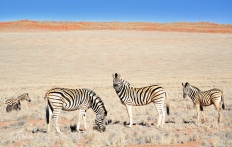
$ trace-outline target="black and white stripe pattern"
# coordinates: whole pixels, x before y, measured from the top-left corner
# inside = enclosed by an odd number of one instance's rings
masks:
[[[19,111],[20,109],[21,111],[21,105],[19,100],[18,102],[16,102],[11,105],[7,105],[6,109],[6,113],[7,111],[8,113],[13,110]]]
[[[78,120],[77,129],[79,131],[80,122],[83,116],[85,129],[87,129],[86,124],[86,110],[90,108],[92,108],[96,115],[95,124],[96,122],[97,127],[100,132],[104,132],[105,131],[104,120],[106,115],[107,117],[107,112],[105,108],[104,104],[100,97],[96,95],[96,93],[91,90],[87,89],[71,89],[59,88],[55,88],[50,90],[45,94],[45,98],[47,102],[46,114],[46,118],[48,126],[48,133],[50,130],[50,123],[51,115],[53,114],[54,123],[56,128],[57,133],[61,133],[58,124],[58,117],[60,113],[61,110],[67,111],[71,111],[80,110],[79,112],[79,116]]]
[[[209,106],[213,104],[216,108],[218,112],[219,117],[218,118],[218,124],[221,120],[220,108],[220,104],[222,104],[222,108],[225,109],[224,103],[223,92],[220,90],[215,88],[207,91],[202,91],[198,88],[194,86],[190,85],[188,82],[184,84],[182,82],[183,90],[183,98],[184,98],[188,95],[192,100],[194,105],[196,106],[198,120],[199,122],[199,109],[201,110],[204,121],[206,121],[203,112],[203,106]]]
[[[121,103],[126,106],[130,120],[129,128],[130,127],[131,127],[133,123],[132,120],[132,106],[141,106],[146,105],[151,103],[155,104],[156,107],[159,115],[157,126],[159,126],[165,122],[165,118],[164,103],[166,98],[166,106],[168,116],[169,114],[169,105],[167,97],[166,92],[163,88],[157,85],[154,85],[140,88],[136,88],[130,87],[130,84],[120,78],[120,74],[116,73],[114,74],[113,75],[113,86],[117,94],[120,99]]]
[[[29,95],[28,93],[25,93],[21,95],[17,98],[9,99],[8,98],[5,102],[6,106],[7,104],[6,111],[9,112],[13,110],[17,110],[17,111],[21,110],[21,106],[20,101],[27,100],[29,102],[31,102],[31,98],[30,100]]]

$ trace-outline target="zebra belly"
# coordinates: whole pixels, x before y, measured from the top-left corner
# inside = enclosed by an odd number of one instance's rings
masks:
[[[70,111],[81,110],[79,109],[83,110],[87,110],[88,108],[88,106],[84,105],[80,105],[72,106],[64,104],[63,103],[62,110],[66,111]]]
[[[201,102],[200,105],[203,106],[210,106],[212,104],[211,101],[209,102]]]
[[[151,103],[150,99],[149,101],[143,101],[137,102],[133,101],[132,104],[132,106],[142,106],[147,105]]]

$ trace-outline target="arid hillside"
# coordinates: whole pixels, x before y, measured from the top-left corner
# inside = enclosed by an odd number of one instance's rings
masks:
[[[39,21],[19,20],[21,21],[4,22],[0,22],[0,32],[9,32],[14,31],[18,32],[31,31],[62,31],[85,30],[127,30],[150,31],[156,31],[187,32],[191,32],[212,33],[232,33],[232,25],[226,24],[218,24],[205,22],[191,23],[186,22],[168,23],[162,23],[140,22],[69,22],[63,21],[65,22],[45,21]]]

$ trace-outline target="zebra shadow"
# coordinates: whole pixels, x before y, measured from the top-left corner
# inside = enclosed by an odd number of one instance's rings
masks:
[[[38,128],[36,128],[32,130],[32,132],[33,134],[38,133],[47,133],[47,130]]]
[[[84,132],[86,130],[82,129],[77,130],[77,125],[75,123],[74,125],[70,125],[70,128],[71,132]]]
[[[77,130],[77,125],[75,123],[74,125],[70,125],[70,128],[71,132],[77,132],[84,133],[86,130],[79,128],[79,130]],[[99,131],[98,127],[96,125],[95,127],[94,125],[93,130]]]

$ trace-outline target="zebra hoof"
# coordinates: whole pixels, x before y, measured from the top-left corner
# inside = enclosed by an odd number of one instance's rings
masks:
[[[125,125],[129,128],[131,128],[133,126],[131,125]]]
[[[161,128],[161,125],[156,125],[157,130],[158,129]]]

